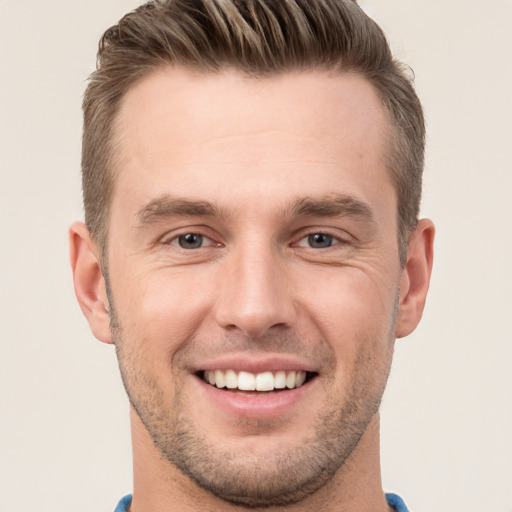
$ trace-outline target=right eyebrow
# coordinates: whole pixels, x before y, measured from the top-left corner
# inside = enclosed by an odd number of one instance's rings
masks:
[[[336,217],[340,216],[357,217],[363,219],[372,224],[376,223],[372,210],[368,204],[351,195],[339,194],[331,194],[324,197],[318,198],[313,198],[307,197],[299,199],[292,207],[292,212],[296,215],[304,217],[308,216],[329,217]]]
[[[138,226],[140,227],[158,222],[167,218],[179,216],[216,216],[220,213],[216,207],[211,203],[207,201],[198,201],[172,197],[168,195],[163,196],[152,200],[139,209],[136,215]]]

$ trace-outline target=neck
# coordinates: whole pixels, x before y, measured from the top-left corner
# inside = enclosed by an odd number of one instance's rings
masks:
[[[198,487],[193,481],[165,459],[154,446],[151,439],[136,413],[132,410],[131,415],[134,468],[134,486],[133,499],[130,512],[195,512],[199,510],[211,510],[217,512],[248,512],[245,507],[233,505]],[[389,508],[382,490],[379,448],[379,415],[375,414],[356,447],[329,483],[313,494],[298,503],[284,507],[276,507],[261,509],[252,509],[253,512],[280,512],[284,511],[303,512],[314,510],[318,512],[346,512],[356,510],[360,512],[389,512]]]

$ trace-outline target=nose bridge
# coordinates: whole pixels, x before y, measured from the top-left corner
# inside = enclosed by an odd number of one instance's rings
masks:
[[[226,274],[219,291],[217,310],[217,321],[223,327],[231,330],[236,329],[253,338],[264,335],[270,328],[290,326],[294,313],[293,303],[282,262],[282,256],[275,250],[270,241],[256,237],[251,240],[234,248],[231,252],[226,270]]]

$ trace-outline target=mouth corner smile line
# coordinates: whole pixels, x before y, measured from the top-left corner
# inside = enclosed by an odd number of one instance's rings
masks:
[[[310,378],[316,375],[315,373],[303,371],[284,371],[284,370],[273,372],[267,371],[256,374],[244,371],[237,372],[231,369],[226,370],[206,370],[198,372],[198,376],[207,383],[219,389],[228,388],[226,389],[245,391],[260,391],[289,390],[298,388],[305,384]]]

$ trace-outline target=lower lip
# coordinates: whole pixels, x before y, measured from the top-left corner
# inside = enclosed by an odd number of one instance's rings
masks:
[[[306,395],[314,385],[315,378],[307,382],[299,388],[274,392],[257,394],[241,394],[244,392],[239,392],[217,388],[196,377],[196,379],[208,401],[225,412],[236,416],[248,418],[268,418],[280,416],[284,414],[304,400]]]

